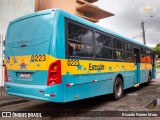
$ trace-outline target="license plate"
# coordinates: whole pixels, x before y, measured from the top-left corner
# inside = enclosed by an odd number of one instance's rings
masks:
[[[30,74],[21,74],[21,78],[30,78]]]

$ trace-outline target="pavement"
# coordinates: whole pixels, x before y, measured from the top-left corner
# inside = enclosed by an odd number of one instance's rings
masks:
[[[29,102],[29,100],[21,97],[15,96],[10,95],[6,94],[5,89],[4,87],[0,87],[0,108],[3,107],[15,104],[18,104],[24,102]]]

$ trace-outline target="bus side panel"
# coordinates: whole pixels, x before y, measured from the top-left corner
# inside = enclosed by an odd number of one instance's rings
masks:
[[[134,86],[136,77],[135,75],[136,74],[134,73],[138,71],[125,71],[127,72],[123,72],[125,73],[124,82],[124,89],[126,89]]]
[[[151,71],[151,70],[142,70],[143,75],[141,76],[143,78],[141,79],[141,83],[144,83],[148,81],[148,75],[149,75],[149,71]],[[142,76],[143,76],[143,77]]]
[[[93,82],[88,83],[80,84],[75,85],[66,87],[65,94],[65,102],[73,101],[87,98],[97,96],[106,94],[113,93],[113,88],[114,80],[105,80],[107,81],[103,81],[92,83]]]
[[[68,73],[69,74],[63,75],[63,80],[66,85],[70,84],[72,86],[65,86],[65,102],[67,102],[82,99],[92,97],[109,93],[112,93],[113,91],[113,87],[114,79],[112,80],[109,78],[113,78],[114,75],[115,77],[114,73],[102,73],[104,74],[96,73],[92,74],[90,73],[86,74],[82,74],[72,75]],[[96,82],[94,81],[97,80]]]
[[[148,76],[148,70],[141,70],[140,79],[140,83],[142,83],[147,82],[146,75]]]
[[[124,79],[124,89],[135,86],[134,85],[134,71],[129,71],[125,72],[121,72],[107,73],[98,74],[100,73],[95,74],[77,75],[65,75],[63,76],[63,80],[66,85],[70,84],[70,86],[65,86],[65,102],[73,101],[97,96],[102,95],[113,93],[113,89],[115,78],[116,78],[118,74],[122,74],[122,75]],[[95,80],[97,80],[96,82],[92,82]]]
[[[149,71],[150,73],[150,70],[152,75],[152,69],[151,71],[152,68],[152,64],[146,63],[141,63],[140,68],[140,73],[141,71],[140,78],[140,83],[144,83],[148,81]]]

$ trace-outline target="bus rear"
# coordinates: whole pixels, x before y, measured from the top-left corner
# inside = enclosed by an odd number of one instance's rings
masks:
[[[26,97],[44,100],[55,101],[59,101],[63,99],[58,96],[57,97],[58,93],[62,92],[61,87],[61,73],[61,61],[53,58],[50,54],[51,45],[53,33],[53,28],[55,11],[45,11],[32,14],[18,19],[10,23],[7,33],[5,45],[5,81],[5,85],[7,93],[9,94]]]

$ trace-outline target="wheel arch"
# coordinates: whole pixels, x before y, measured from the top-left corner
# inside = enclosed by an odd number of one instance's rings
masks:
[[[123,85],[124,87],[124,78],[122,74],[118,74],[115,79],[115,81],[117,77],[118,79],[118,77],[122,79]]]

